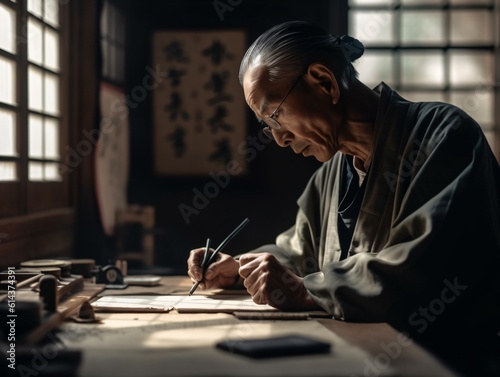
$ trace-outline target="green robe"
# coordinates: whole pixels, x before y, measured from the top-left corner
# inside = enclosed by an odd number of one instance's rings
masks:
[[[402,98],[384,83],[376,87],[381,95],[376,119],[372,162],[367,176],[366,189],[347,258],[339,261],[341,252],[337,228],[337,214],[342,155],[338,153],[314,174],[298,202],[299,208],[295,225],[277,237],[276,244],[262,246],[256,252],[270,252],[293,271],[304,278],[304,285],[318,304],[339,319],[360,322],[382,321],[391,323],[416,335],[429,335],[439,328],[469,325],[477,329],[470,319],[480,319],[481,325],[491,331],[498,329],[500,276],[500,169],[479,125],[463,111],[451,105],[437,102],[413,103]]]

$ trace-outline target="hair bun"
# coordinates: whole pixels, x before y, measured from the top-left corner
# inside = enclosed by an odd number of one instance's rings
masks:
[[[340,37],[340,45],[346,57],[352,62],[353,62],[362,56],[364,52],[364,46],[359,40],[352,37],[348,35],[344,35]]]

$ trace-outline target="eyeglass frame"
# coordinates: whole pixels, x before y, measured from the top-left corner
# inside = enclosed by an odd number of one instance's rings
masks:
[[[277,113],[287,98],[303,76],[302,73],[294,82],[290,89],[289,89],[287,93],[275,109],[271,114],[266,116],[261,120],[261,124],[263,123],[267,126],[263,128],[264,134],[269,137],[273,138],[272,130],[278,131],[282,131],[282,127],[277,118]],[[266,122],[266,118],[271,120],[270,124]]]

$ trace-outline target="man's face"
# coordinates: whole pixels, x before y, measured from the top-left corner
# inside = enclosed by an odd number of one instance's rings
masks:
[[[307,156],[314,156],[318,161],[325,162],[332,158],[338,150],[337,136],[335,131],[341,121],[341,117],[338,115],[331,97],[325,94],[325,90],[320,90],[310,78],[309,73],[306,72],[292,90],[277,112],[275,118],[283,128],[279,131],[273,130],[273,135],[278,145],[282,147],[290,147],[295,153]],[[281,80],[277,83],[271,83],[266,79],[267,69],[258,67],[248,71],[244,77],[243,86],[246,102],[260,121],[274,111],[294,83],[294,79],[288,80]],[[267,95],[271,92],[281,97],[273,98]]]

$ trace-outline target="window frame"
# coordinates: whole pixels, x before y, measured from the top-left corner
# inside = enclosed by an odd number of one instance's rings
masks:
[[[478,84],[451,85],[450,52],[457,51],[484,51],[491,54],[493,61],[493,69],[491,81],[481,86],[481,88],[491,92],[493,98],[491,104],[493,113],[490,124],[481,124],[484,132],[489,135],[494,142],[493,151],[500,163],[500,43],[500,0],[491,0],[486,4],[454,4],[444,0],[439,4],[416,3],[412,4],[404,4],[400,1],[393,1],[388,4],[370,4],[364,5],[354,4],[347,0],[349,25],[354,11],[377,12],[388,11],[393,14],[393,26],[391,31],[394,43],[372,43],[364,45],[366,52],[388,52],[393,62],[395,72],[393,76],[394,81],[391,85],[395,90],[400,92],[404,95],[414,92],[440,93],[446,102],[452,103],[452,95],[460,93],[473,93],[479,89]],[[444,58],[444,84],[436,87],[431,85],[426,87],[421,85],[413,86],[402,84],[402,51],[441,51]],[[443,10],[444,23],[443,28],[443,37],[444,43],[431,44],[405,43],[401,40],[402,32],[401,27],[402,11],[421,11]],[[487,10],[492,12],[493,39],[491,43],[453,43],[451,39],[451,10]]]
[[[0,105],[16,112],[16,140],[19,159],[18,181],[0,181],[0,195],[3,199],[4,206],[0,208],[0,268],[15,266],[22,260],[69,255],[73,252],[76,217],[76,205],[75,174],[62,174],[62,181],[28,181],[28,117],[29,113],[27,91],[28,85],[27,26],[28,22],[27,0],[16,0],[15,3],[9,0],[0,0],[1,4],[14,9],[16,13],[16,54],[11,54],[0,50],[0,55],[15,59],[16,65],[15,76],[16,106]],[[70,17],[74,5],[67,1],[59,1],[59,98],[59,147],[60,161],[63,172],[67,157],[67,149],[76,144],[72,140],[73,132],[69,129],[70,107],[75,105],[69,97],[71,52]]]
[[[0,207],[0,219],[13,216],[29,215],[37,212],[70,206],[69,181],[67,174],[62,174],[62,181],[29,181],[28,176],[28,162],[34,160],[28,156],[28,120],[30,113],[47,116],[43,113],[34,112],[28,108],[28,66],[34,63],[28,62],[28,23],[29,17],[34,17],[41,22],[43,22],[28,12],[27,5],[27,0],[17,0],[13,2],[9,0],[0,0],[1,4],[15,11],[16,52],[12,53],[0,50],[0,55],[15,62],[15,92],[16,105],[11,105],[0,103],[0,108],[15,112],[17,157],[10,157],[0,156],[0,161],[14,161],[18,163],[17,170],[17,181],[0,181],[0,197],[10,199],[4,201]],[[59,55],[60,67],[58,75],[59,81],[59,103],[60,111],[57,117],[59,124],[59,153],[61,157],[58,162],[62,168],[65,146],[69,145],[69,137],[67,115],[67,107],[64,102],[67,92],[66,85],[67,58],[64,57],[63,51],[64,36],[67,30],[62,13],[63,6],[59,5],[59,29],[54,29],[48,22],[44,25],[57,31],[59,36]]]

